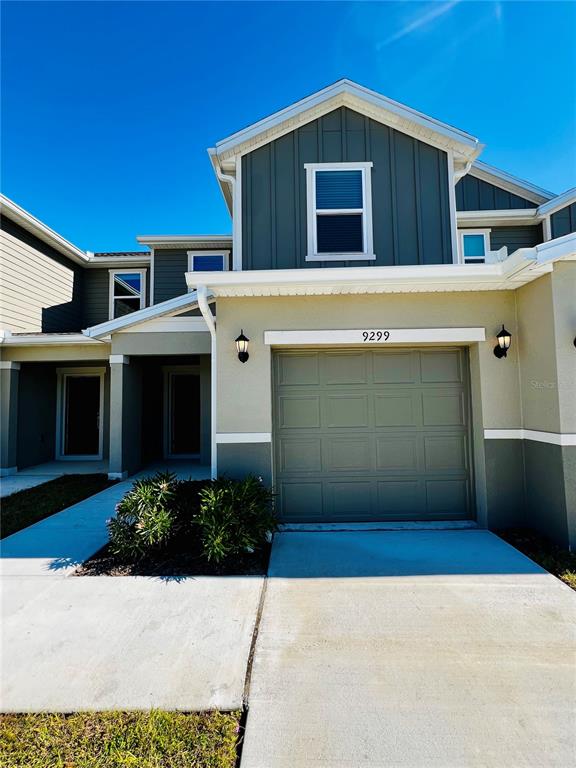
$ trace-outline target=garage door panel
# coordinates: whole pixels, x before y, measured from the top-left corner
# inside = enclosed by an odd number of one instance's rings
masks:
[[[430,514],[437,517],[443,516],[450,517],[462,517],[462,510],[467,508],[468,485],[467,481],[464,477],[463,479],[441,480],[426,480],[427,509]]]
[[[319,361],[316,353],[310,352],[305,353],[282,355],[277,356],[277,383],[281,386],[306,386],[319,384]]]
[[[427,472],[442,471],[452,471],[465,472],[467,468],[467,443],[465,434],[459,435],[444,435],[424,436],[424,443],[425,468]]]
[[[346,428],[367,428],[369,423],[369,411],[368,394],[356,394],[326,395],[324,398],[324,423],[327,428],[337,429]]]
[[[416,427],[422,423],[422,417],[421,396],[419,391],[406,391],[378,392],[374,394],[375,427]]]
[[[368,380],[367,375],[367,359],[365,353],[361,352],[355,353],[342,353],[335,352],[331,353],[327,353],[320,358],[320,375],[322,383],[329,386],[350,384],[348,385],[366,384]]]
[[[415,479],[411,480],[396,479],[387,481],[378,481],[377,486],[377,493],[378,513],[382,519],[400,517],[415,518],[422,515],[425,507],[425,487],[423,481]]]
[[[373,483],[371,479],[364,481],[348,479],[337,482],[328,482],[325,493],[333,519],[339,519],[370,518],[373,513],[374,504],[373,497]]]
[[[279,405],[279,426],[283,429],[317,429],[321,427],[320,416],[320,397],[316,395],[304,396],[293,395],[281,397]]]
[[[384,352],[375,351],[372,353],[373,369],[373,381],[377,384],[413,384],[418,382],[418,358],[416,354],[410,351]]]
[[[360,438],[341,437],[339,438],[330,438],[325,440],[325,447],[324,451],[325,459],[324,469],[328,472],[358,471],[372,470],[373,442],[368,437]]]
[[[275,482],[281,519],[295,521],[436,520],[471,517],[471,464],[466,359],[463,349],[420,349],[399,349],[307,350],[302,353],[276,352],[274,410]]]
[[[466,414],[464,394],[461,390],[455,390],[447,392],[425,392],[422,397],[423,426],[428,427],[439,426],[443,427],[456,426],[465,426]]]
[[[284,520],[291,520],[314,519],[315,515],[322,517],[325,506],[323,500],[323,485],[321,481],[281,482],[278,487],[280,502],[280,517]]]
[[[462,357],[460,350],[447,350],[442,352],[434,351],[423,351],[420,355],[421,383],[456,383],[460,384],[463,382]]]
[[[405,436],[393,435],[395,436],[381,437],[376,438],[376,469],[382,472],[396,472],[400,471],[411,472],[417,472],[419,468],[418,453],[418,445],[419,439],[417,435]]]
[[[300,473],[305,472],[322,472],[321,440],[319,438],[305,439],[294,439],[283,439],[280,443],[279,447],[280,467],[282,472],[290,473],[296,472]]]

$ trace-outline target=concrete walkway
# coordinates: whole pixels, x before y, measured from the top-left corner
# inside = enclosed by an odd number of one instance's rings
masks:
[[[23,575],[30,576],[66,576],[73,572],[77,566],[106,544],[108,538],[106,522],[114,513],[116,505],[132,485],[135,478],[153,474],[157,468],[152,467],[141,471],[133,477],[112,486],[3,540],[0,544],[0,575],[9,576]],[[209,477],[209,468],[191,464],[181,463],[168,468],[178,476],[184,478],[204,479]]]
[[[264,606],[252,672],[246,737],[241,768],[348,768],[393,766],[397,768],[568,768],[576,755],[576,610],[576,594],[490,532],[478,530],[438,531],[283,533],[275,538]]]
[[[166,579],[137,577],[69,577],[78,564],[107,542],[105,521],[114,514],[114,506],[131,484],[132,479],[111,488],[2,541],[1,615],[1,677],[0,710],[7,712],[32,711],[66,712],[84,710],[167,708],[173,710],[236,709],[242,705],[245,676],[263,579],[252,577]],[[206,477],[209,469],[182,464],[175,469],[182,476]]]

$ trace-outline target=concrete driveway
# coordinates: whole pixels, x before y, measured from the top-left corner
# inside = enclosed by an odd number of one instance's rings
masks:
[[[576,594],[493,534],[479,530],[435,531],[284,533],[275,538],[264,609],[253,664],[242,768],[488,768],[566,768],[574,764],[576,752],[576,661],[575,646]]]

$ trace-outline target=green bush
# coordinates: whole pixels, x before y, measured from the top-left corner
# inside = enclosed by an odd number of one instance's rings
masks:
[[[114,554],[130,559],[138,559],[152,549],[165,546],[173,533],[176,519],[174,502],[177,491],[178,482],[174,474],[167,472],[159,472],[153,476],[137,480],[116,507],[116,516],[108,521],[110,548]]]
[[[277,526],[273,510],[273,495],[258,478],[250,476],[241,481],[224,478],[214,480],[200,491],[200,508],[195,521],[199,527],[203,552],[208,561],[220,562],[230,556],[244,552],[251,552],[265,543]]]

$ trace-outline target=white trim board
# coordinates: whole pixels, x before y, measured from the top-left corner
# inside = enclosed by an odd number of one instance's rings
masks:
[[[263,432],[265,433],[245,433],[240,432],[236,433],[216,433],[216,444],[238,444],[261,443],[269,443],[272,439],[271,433]]]
[[[264,332],[264,341],[265,345],[282,346],[364,345],[375,345],[384,346],[394,344],[423,344],[468,343],[481,342],[486,340],[486,332],[484,327],[467,328],[380,328],[303,331],[293,331],[281,330]]]
[[[576,446],[576,434],[572,433],[557,433],[518,428],[514,429],[484,429],[484,439],[510,439],[529,440],[562,446]]]

